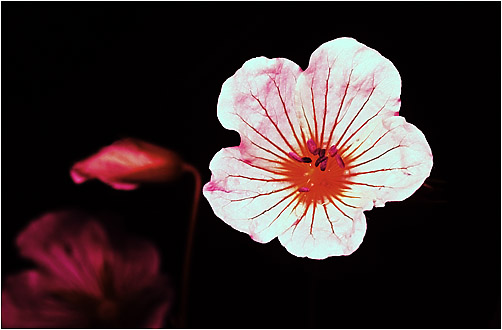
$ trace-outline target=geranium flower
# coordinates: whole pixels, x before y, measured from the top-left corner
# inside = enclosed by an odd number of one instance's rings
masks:
[[[408,197],[422,185],[432,168],[432,154],[424,135],[414,126],[399,116],[401,80],[398,72],[391,62],[376,51],[350,38],[341,38],[323,44],[312,54],[308,69],[304,72],[295,63],[283,58],[269,59],[262,57],[251,59],[223,84],[217,107],[218,118],[225,128],[237,131],[241,137],[240,146],[223,149],[216,154],[210,164],[212,180],[204,186],[203,192],[216,215],[237,230],[247,233],[256,241],[266,243],[277,237],[289,252],[297,256],[321,259],[331,256],[349,255],[360,246],[366,230],[366,221],[363,212],[388,201],[400,201]]]
[[[161,147],[137,139],[129,138],[117,141],[109,146],[103,148],[97,153],[82,161],[76,163],[72,168],[70,173],[72,178],[75,183],[79,184],[91,179],[98,179],[116,189],[125,190],[132,190],[137,188],[140,183],[170,181],[180,174],[184,165],[178,155],[171,151]]]
[[[73,212],[61,212],[48,214],[33,222],[18,236],[17,243],[21,254],[38,264],[39,268],[8,277],[3,286],[2,297],[2,327],[27,328],[135,328],[139,327],[154,328],[162,327],[165,314],[170,309],[172,297],[166,278],[159,274],[159,255],[155,248],[148,242],[131,238],[112,243],[102,226],[92,219],[84,218]]]

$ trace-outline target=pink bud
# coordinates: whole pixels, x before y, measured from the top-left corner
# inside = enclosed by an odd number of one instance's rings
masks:
[[[74,182],[79,184],[91,179],[97,179],[111,186],[115,189],[126,190],[136,189],[140,183],[155,182],[163,182],[172,180],[181,173],[182,166],[182,162],[178,155],[171,151],[163,148],[137,139],[127,138],[116,142],[109,146],[103,148],[97,153],[82,161],[76,163],[71,169],[70,174]]]

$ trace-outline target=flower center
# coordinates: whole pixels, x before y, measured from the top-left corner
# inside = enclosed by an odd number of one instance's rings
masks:
[[[329,149],[318,148],[315,142],[311,138],[307,142],[307,148],[310,154],[302,157],[294,153],[289,153],[292,160],[284,164],[285,175],[290,182],[296,187],[298,187],[298,192],[302,194],[303,201],[308,204],[316,203],[321,204],[337,199],[349,188],[348,181],[350,175],[346,167],[350,162],[350,158],[344,158],[336,147],[332,145]]]

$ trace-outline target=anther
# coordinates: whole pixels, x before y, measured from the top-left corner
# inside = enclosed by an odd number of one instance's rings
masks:
[[[310,139],[307,142],[307,147],[310,152],[314,155],[317,155],[319,151],[319,148],[318,150],[317,145],[314,140]]]
[[[337,155],[336,153],[335,158],[339,167],[343,169],[344,167],[345,169],[345,165],[342,159],[338,153]]]
[[[294,152],[289,152],[289,154],[288,154],[291,158],[300,162],[303,162],[302,157],[301,157]]]
[[[302,187],[297,191],[302,192],[308,192],[311,190],[307,187]]]
[[[325,171],[326,170],[328,158],[326,158],[321,162],[319,168],[320,166],[321,171]]]
[[[328,152],[331,157],[335,156],[338,152],[338,148],[337,150],[336,145],[335,147],[334,145],[330,147],[328,151]]]
[[[323,161],[328,159],[325,155],[324,157],[320,157],[316,160],[315,165],[317,168],[322,161],[323,163]]]
[[[319,152],[319,157],[321,158],[325,157],[325,155],[326,149],[320,149]]]
[[[311,163],[312,161],[312,159],[308,157],[301,157],[297,154],[294,152],[289,152],[288,155],[293,159],[299,162],[306,163]]]

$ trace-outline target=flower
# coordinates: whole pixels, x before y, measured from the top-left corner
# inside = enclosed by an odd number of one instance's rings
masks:
[[[318,259],[323,259],[330,256],[349,255],[360,246],[366,230],[366,221],[363,211],[382,206],[388,201],[401,201],[413,194],[429,175],[432,167],[432,153],[424,135],[414,126],[399,116],[401,80],[398,72],[391,62],[376,51],[350,38],[340,38],[323,44],[312,54],[308,69],[304,72],[295,63],[283,58],[270,59],[262,57],[251,59],[223,84],[217,107],[218,118],[225,128],[237,131],[241,137],[241,145],[220,150],[210,162],[211,179],[202,190],[216,215],[232,227],[251,236],[255,241],[266,243],[277,237],[283,246],[293,255]]]
[[[98,179],[116,189],[127,190],[132,190],[137,188],[140,183],[170,181],[180,174],[183,165],[178,155],[171,151],[155,145],[137,139],[129,138],[117,141],[109,146],[103,148],[96,154],[86,159],[75,164],[71,169],[70,174],[74,182],[78,184],[82,183],[90,179]]]
[[[2,290],[2,327],[27,328],[133,328],[140,327],[157,328],[162,327],[164,317],[170,308],[172,297],[166,278],[159,274],[159,254],[149,242],[131,238],[113,243],[101,225],[97,222],[73,212],[48,213],[30,224],[16,239],[21,255],[34,261],[39,267],[7,278]]]

